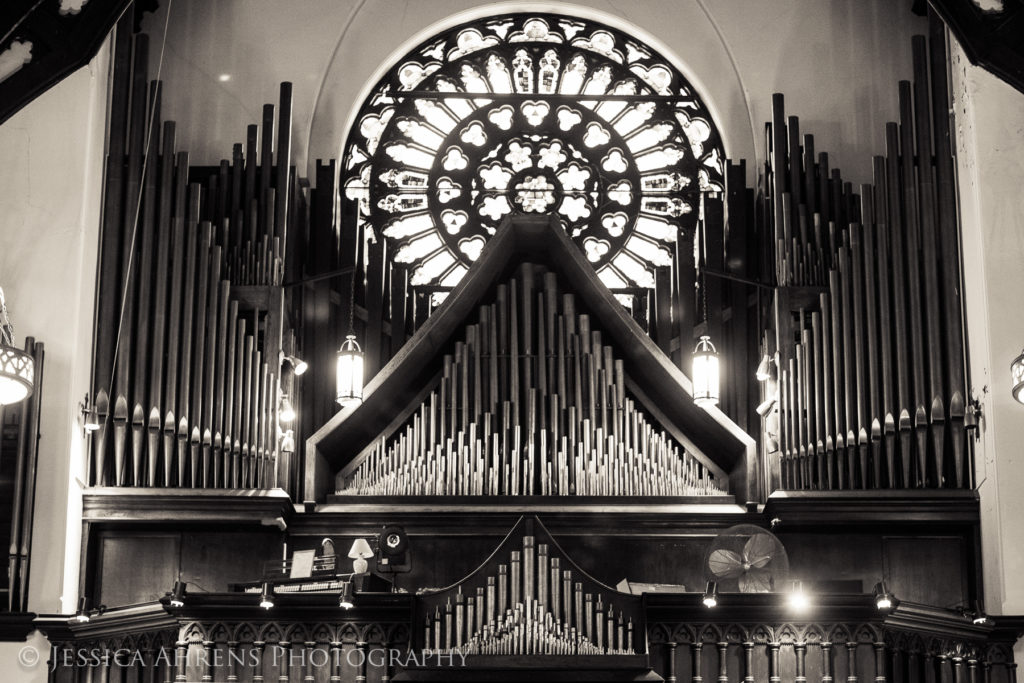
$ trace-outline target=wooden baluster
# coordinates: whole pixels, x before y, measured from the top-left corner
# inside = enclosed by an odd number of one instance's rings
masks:
[[[691,643],[691,658],[692,672],[691,683],[703,683],[702,670],[702,642],[699,641]]]
[[[769,683],[780,683],[779,658],[779,651],[782,644],[778,642],[772,642],[768,644],[769,664]],[[753,681],[752,671],[748,671],[749,679]],[[798,669],[798,674],[801,669]]]
[[[381,673],[381,683],[390,683],[393,677],[392,664],[390,653],[390,643],[385,640],[382,644],[382,649],[384,654],[382,665],[383,669]]]
[[[215,643],[209,640],[205,640],[201,643],[204,650],[204,659],[201,665],[202,669],[201,679],[204,683],[213,681],[213,672],[210,664],[213,660],[212,654]]]
[[[1017,683],[1017,675],[1016,677],[1017,664],[1014,662],[1010,662],[1005,665],[1007,670],[1008,683]]]
[[[936,671],[934,657],[931,652],[926,652],[924,658],[923,673],[919,675],[918,680],[924,683],[939,683],[936,679]]]
[[[343,658],[342,653],[343,646],[341,642],[335,641],[330,642],[330,683],[341,683],[342,679],[342,662]],[[429,646],[429,637],[424,643]]]
[[[983,661],[982,670],[982,683],[991,683],[991,661],[987,658]]]
[[[728,664],[727,660],[728,644],[727,642],[719,642],[717,645],[718,650],[719,666],[718,683],[729,683],[728,672]]]
[[[188,642],[179,640],[176,643],[174,670],[175,668],[175,683],[186,683],[187,679],[188,647]],[[262,678],[258,679],[254,678],[254,682],[258,680],[262,680]]]
[[[822,683],[833,683],[832,644],[830,641],[822,641],[821,646],[823,659],[822,678]]]
[[[239,660],[238,655],[238,641],[227,641],[228,653],[228,672],[226,680],[230,683],[236,682],[239,680],[237,668],[237,664]]]
[[[753,655],[754,643],[749,641],[743,643],[744,655],[744,683],[754,683],[753,666]]]
[[[263,654],[266,643],[263,641],[254,641],[252,650],[253,664],[253,670],[252,683],[260,683],[264,682]]]
[[[665,642],[665,648],[666,660],[665,679],[666,683],[677,683],[676,668],[676,662],[675,662],[677,643],[675,642]]]
[[[907,675],[906,679],[907,683],[920,683],[921,679],[920,673],[920,669],[918,665],[918,652],[912,651],[908,654],[907,663]]]
[[[937,655],[936,678],[938,683],[952,683],[952,663],[950,657],[944,654]]]
[[[289,683],[291,676],[291,647],[292,645],[290,641],[281,641],[277,644],[281,651],[281,663],[278,678],[279,683]]]
[[[894,648],[891,653],[891,662],[893,683],[905,683],[906,678],[904,674],[902,656],[902,652],[899,648]]]
[[[357,674],[355,679],[357,683],[363,683],[367,680],[366,657],[367,642],[360,641],[356,643],[356,647],[359,654],[357,658],[358,663],[357,670]]]
[[[806,683],[806,655],[807,647],[806,642],[794,642],[795,670],[794,683]]]
[[[305,650],[305,663],[306,667],[305,674],[303,679],[304,683],[315,683],[313,652],[316,646],[316,643],[312,641],[307,641],[303,643]]]
[[[846,644],[848,659],[848,674],[847,679],[848,683],[857,683],[858,679],[857,675],[856,656],[856,652],[858,645],[856,642],[847,642]]]
[[[968,666],[968,683],[979,683],[978,678],[978,662],[977,658],[972,656],[968,658],[967,662]]]
[[[953,668],[953,683],[966,683],[964,679],[964,665],[965,657],[957,655],[952,658]]]
[[[886,646],[884,642],[877,642],[874,644],[875,656],[875,675],[874,677],[875,683],[886,683]]]

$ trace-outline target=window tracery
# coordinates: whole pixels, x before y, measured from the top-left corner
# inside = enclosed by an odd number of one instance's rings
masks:
[[[460,26],[414,50],[376,85],[359,115],[345,152],[345,197],[357,203],[358,222],[392,241],[395,261],[409,264],[411,285],[455,286],[505,218],[512,213],[554,213],[609,288],[653,287],[655,266],[671,264],[677,234],[696,225],[699,193],[722,191],[724,153],[709,111],[691,86],[658,52],[621,32],[594,22],[556,15],[516,14]]]

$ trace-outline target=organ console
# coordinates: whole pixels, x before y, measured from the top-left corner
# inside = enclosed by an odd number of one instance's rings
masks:
[[[447,588],[422,594],[418,598],[414,623],[421,625],[418,633],[414,633],[414,644],[421,650],[468,655],[634,655],[646,653],[642,597],[622,593],[597,581],[573,563],[559,547],[539,519],[522,517],[491,556],[464,580]]]

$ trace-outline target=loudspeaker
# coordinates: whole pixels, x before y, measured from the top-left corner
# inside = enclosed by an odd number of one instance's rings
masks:
[[[376,568],[379,573],[402,573],[409,572],[411,567],[408,536],[402,527],[395,525],[386,525],[379,535],[377,541]]]

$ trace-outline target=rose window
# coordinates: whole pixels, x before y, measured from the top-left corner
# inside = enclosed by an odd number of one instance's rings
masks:
[[[721,192],[724,157],[720,139],[707,109],[691,85],[658,52],[617,30],[591,22],[558,15],[517,14],[482,20],[459,27],[420,46],[389,72],[367,99],[347,143],[345,155],[345,197],[355,202],[359,225],[391,241],[394,261],[409,264],[411,285],[454,286],[478,257],[487,240],[510,214],[554,214],[611,290],[654,286],[654,267],[672,263],[677,233],[695,229],[701,192]]]

